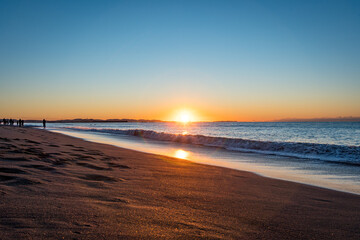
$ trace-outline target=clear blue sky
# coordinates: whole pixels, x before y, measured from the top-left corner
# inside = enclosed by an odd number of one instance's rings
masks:
[[[0,0],[0,114],[9,117],[38,118],[47,117],[51,119],[80,117],[99,118],[155,118],[166,119],[170,110],[177,108],[188,108],[198,112],[199,119],[218,120],[267,120],[291,117],[304,118],[313,117],[360,116],[360,1],[194,1],[6,1]]]

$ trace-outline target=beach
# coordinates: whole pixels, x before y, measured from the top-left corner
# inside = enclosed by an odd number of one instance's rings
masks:
[[[263,177],[249,172],[241,171],[195,163],[186,160],[139,152],[98,143],[90,142],[41,129],[0,126],[0,239],[360,239],[360,196],[302,184]]]

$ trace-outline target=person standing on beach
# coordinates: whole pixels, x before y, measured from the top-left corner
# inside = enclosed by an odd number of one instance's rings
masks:
[[[43,128],[46,128],[46,121],[47,120],[43,119]]]

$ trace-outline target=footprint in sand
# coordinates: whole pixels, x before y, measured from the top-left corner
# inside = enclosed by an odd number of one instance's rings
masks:
[[[1,167],[0,170],[0,172],[5,173],[9,173],[22,174],[26,174],[28,173],[24,171],[16,168],[11,168]]]
[[[11,140],[11,139],[0,137],[0,140],[6,142],[10,142]]]
[[[50,144],[47,146],[54,147],[58,148],[59,146],[54,144]]]
[[[88,198],[104,202],[122,203],[128,204],[129,202],[128,200],[117,197],[108,197],[101,195],[90,195],[86,197],[88,197]]]
[[[1,158],[0,161],[22,161],[22,162],[26,161],[30,161],[29,159],[21,157],[11,157],[13,158],[6,157],[8,158]]]
[[[38,142],[26,139],[25,141],[29,143],[38,144],[40,144],[40,142]]]
[[[14,149],[16,150],[11,150],[7,152],[10,153],[20,154],[24,153],[24,151],[20,149]]]
[[[80,158],[89,159],[94,159],[96,158],[86,155],[79,154],[73,153],[69,153],[69,155]]]
[[[0,182],[6,182],[5,184],[9,186],[26,185],[30,185],[39,184],[41,183],[37,181],[33,181],[25,178],[15,177],[17,176],[0,175]]]
[[[25,148],[24,151],[25,152],[33,154],[41,153],[42,151],[42,149],[40,148],[32,147],[28,147],[30,148]]]
[[[20,144],[21,146],[26,147],[31,147],[33,145],[25,144]]]
[[[59,153],[48,153],[51,155],[61,156],[63,154]]]
[[[117,182],[118,180],[111,177],[106,176],[97,174],[86,174],[88,175],[80,176],[78,177],[81,179],[95,181],[112,182]],[[119,180],[123,181],[120,179],[119,179]]]
[[[8,181],[16,179],[16,177],[12,176],[4,175],[0,175],[0,182]]]
[[[71,144],[66,144],[63,146],[73,147],[77,147]]]
[[[82,162],[77,162],[76,164],[80,166],[86,167],[91,169],[100,170],[111,170],[110,168],[106,168],[91,164]]]
[[[67,160],[61,159],[57,159],[53,161],[51,161],[53,166],[65,166],[69,164],[69,161]]]
[[[15,182],[12,182],[7,185],[15,185],[13,186],[20,185],[30,185],[41,184],[41,182],[37,181],[30,180],[25,178],[17,178]]]
[[[28,154],[32,154],[36,155],[41,158],[47,158],[51,157],[50,154],[43,152],[44,151],[40,148],[26,148],[28,149],[24,149],[24,152]]]
[[[80,148],[76,148],[74,149],[73,150],[73,151],[82,152],[86,152],[86,150]]]
[[[109,167],[113,167],[123,169],[130,169],[130,167],[125,165],[118,164],[110,162],[108,163],[107,163]]]
[[[2,148],[9,149],[13,148],[17,148],[16,145],[11,144],[7,143],[2,143],[1,142]]]
[[[333,201],[325,199],[313,198],[309,198],[315,201],[325,202],[329,202],[329,203]]]
[[[35,164],[30,164],[32,165],[22,165],[22,167],[29,168],[30,168],[46,171],[54,171],[57,169],[47,166]]]
[[[118,160],[122,158],[120,157],[116,157],[106,156],[102,158],[102,161],[107,161]]]
[[[88,224],[81,224],[76,222],[72,224],[75,224],[73,225],[84,227],[92,227],[92,225]]]
[[[87,151],[88,154],[93,155],[104,156],[105,154],[99,151],[95,150],[94,150]]]

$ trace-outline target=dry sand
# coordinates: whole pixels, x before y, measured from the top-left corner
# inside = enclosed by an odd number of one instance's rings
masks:
[[[138,152],[107,145],[88,142],[67,136],[37,129],[0,126],[0,239],[186,239],[360,239],[360,196],[284,181],[267,178],[246,172],[198,164],[183,160]]]

